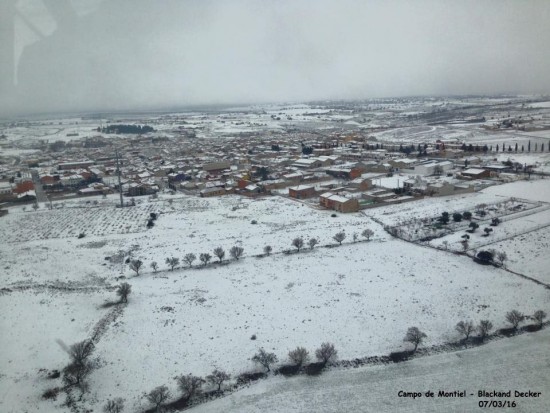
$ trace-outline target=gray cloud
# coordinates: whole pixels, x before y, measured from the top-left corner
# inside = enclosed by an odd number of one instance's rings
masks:
[[[425,94],[475,94],[509,92],[550,93],[550,58],[547,51],[550,34],[550,1],[460,1],[258,0],[149,1],[141,0],[74,0],[75,18],[52,24],[52,17],[44,5],[36,6],[20,1],[16,6],[39,26],[46,27],[44,39],[28,41],[21,53],[17,69],[18,84],[13,96],[3,100],[5,110],[24,112],[63,110],[147,109],[191,104],[371,97]]]

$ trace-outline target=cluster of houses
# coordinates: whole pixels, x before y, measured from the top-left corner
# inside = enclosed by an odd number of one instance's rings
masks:
[[[504,165],[482,165],[482,158],[463,151],[458,144],[418,145],[418,156],[402,150],[402,145],[375,144],[366,137],[350,134],[331,133],[326,135],[303,132],[285,135],[269,132],[263,137],[240,136],[214,140],[193,138],[183,132],[166,138],[155,133],[121,138],[113,136],[112,140],[84,138],[74,141],[61,152],[45,152],[22,159],[18,167],[7,167],[0,165],[0,202],[32,201],[36,195],[35,184],[52,197],[70,194],[76,196],[99,195],[122,191],[126,197],[152,195],[161,190],[179,191],[202,197],[222,196],[232,194],[254,197],[276,194],[315,204],[320,207],[342,212],[351,212],[370,207],[411,201],[422,196],[451,195],[475,190],[477,181],[496,178],[511,171]],[[115,153],[115,145],[120,156]]]

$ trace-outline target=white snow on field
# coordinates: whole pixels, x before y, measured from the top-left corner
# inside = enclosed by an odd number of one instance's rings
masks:
[[[39,369],[60,370],[68,363],[69,357],[56,340],[60,340],[67,345],[89,338],[91,331],[98,320],[105,314],[106,310],[98,308],[102,303],[104,295],[88,291],[67,293],[60,290],[39,288],[27,291],[15,291],[0,296],[0,332],[0,367],[0,411],[8,413],[31,412],[52,412],[53,406],[48,402],[42,402],[39,397],[46,389],[61,385],[59,379],[54,380],[46,378],[47,373]]]
[[[221,367],[235,374],[253,368],[250,357],[262,346],[284,359],[286,352],[298,344],[313,351],[323,341],[334,341],[342,358],[348,359],[369,355],[382,355],[404,347],[402,336],[411,323],[421,326],[428,336],[427,345],[457,339],[454,326],[459,319],[492,319],[497,327],[505,326],[503,315],[512,307],[531,314],[542,305],[545,309],[550,304],[548,292],[539,286],[492,267],[482,267],[465,257],[446,256],[430,249],[422,250],[422,260],[418,259],[419,247],[400,241],[377,242],[372,241],[288,256],[280,255],[263,258],[251,258],[219,268],[182,270],[165,273],[159,278],[146,275],[131,279],[134,291],[130,304],[118,325],[111,327],[98,346],[98,351],[107,364],[93,374],[93,388],[100,394],[105,394],[115,387],[137,403],[143,391],[163,383],[170,383],[175,375],[192,373],[206,376],[214,367]],[[257,340],[249,339],[255,333]]]
[[[18,206],[0,221],[1,287],[30,286],[29,290],[0,296],[3,309],[17,296],[21,311],[12,310],[2,320],[2,329],[15,332],[2,338],[8,359],[17,348],[25,348],[29,313],[41,313],[36,319],[42,333],[27,341],[30,349],[0,375],[0,394],[5,394],[24,378],[16,396],[29,411],[47,411],[49,404],[38,399],[45,387],[60,384],[37,376],[37,368],[62,368],[68,359],[62,352],[50,362],[31,356],[60,336],[68,344],[84,339],[105,311],[97,308],[105,300],[116,298],[110,287],[118,284],[121,273],[134,288],[124,314],[108,329],[96,346],[101,366],[90,376],[91,392],[87,403],[96,410],[109,397],[124,396],[133,410],[142,407],[144,392],[164,383],[174,387],[173,376],[181,374],[207,375],[215,366],[236,374],[254,368],[250,359],[260,346],[274,352],[283,360],[288,350],[300,344],[312,351],[324,341],[333,341],[343,359],[384,354],[404,348],[402,339],[406,329],[414,323],[428,334],[427,345],[458,339],[453,327],[459,319],[491,319],[497,329],[505,325],[504,314],[514,307],[530,315],[537,309],[550,310],[550,294],[541,286],[497,268],[477,265],[471,259],[393,239],[372,218],[391,224],[413,217],[432,217],[446,210],[473,210],[475,204],[500,202],[512,196],[548,201],[546,179],[492,187],[483,192],[456,197],[426,199],[404,204],[331,217],[332,211],[317,210],[282,197],[251,200],[230,196],[213,199],[177,197],[148,202],[143,197],[135,207],[118,210],[108,200],[85,204],[78,200],[66,202],[62,209],[23,212]],[[244,257],[237,262],[200,268],[167,270],[165,258],[210,252],[219,245],[227,251],[234,245],[244,246]],[[61,282],[76,288],[95,286],[94,294],[75,302],[76,293],[50,294],[35,286]],[[297,236],[318,238],[321,244],[313,250],[284,255]],[[118,258],[139,258],[145,263],[141,275],[137,277]],[[375,232],[371,241],[352,243],[352,234],[369,227]],[[343,246],[327,248],[334,234],[342,230],[348,235]],[[161,213],[153,229],[145,230],[145,221],[151,211]],[[44,296],[50,314],[36,309],[39,294]],[[56,308],[84,322],[73,327]],[[258,257],[266,244],[274,248],[270,257]],[[534,251],[532,244],[541,238],[526,238],[526,251]],[[154,275],[148,264],[157,261],[161,270]],[[82,231],[87,235],[80,240],[75,236]],[[518,259],[510,255],[511,267]]]
[[[550,202],[550,180],[546,179],[534,179],[536,180],[516,182],[492,187],[484,189],[483,192],[487,194],[493,194],[497,196],[522,198],[535,201]]]
[[[550,225],[545,228],[522,235],[503,241],[492,244],[489,246],[497,251],[503,251],[507,253],[506,267],[516,272],[529,276],[546,283],[550,285],[550,252]]]
[[[546,330],[533,334],[527,334],[507,340],[502,340],[469,350],[433,356],[389,366],[366,367],[350,370],[329,371],[318,377],[301,376],[293,378],[273,377],[223,398],[191,409],[193,413],[223,412],[227,413],[294,412],[338,413],[343,412],[469,412],[483,411],[478,404],[481,400],[516,401],[516,408],[504,408],[505,411],[527,413],[546,413],[550,404],[550,354],[547,350],[550,345],[550,330]],[[511,391],[512,398],[488,398],[478,397],[478,390],[495,391]],[[449,398],[437,397],[439,390],[449,392],[466,390],[467,398]],[[411,392],[423,392],[422,397],[414,399],[398,397],[398,391]],[[539,397],[514,397],[516,392],[541,392]],[[433,398],[427,398],[424,393],[430,390],[436,394]]]

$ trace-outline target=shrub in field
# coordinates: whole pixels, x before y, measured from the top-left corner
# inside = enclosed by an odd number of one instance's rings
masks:
[[[135,273],[136,271],[136,276],[139,276],[139,272],[143,264],[144,263],[140,260],[138,259],[136,260],[131,260],[129,265],[131,270],[133,270]]]
[[[468,230],[470,233],[474,233],[477,228],[479,228],[479,224],[475,223],[476,222],[471,222],[469,225],[469,227],[472,229]]]
[[[56,400],[58,396],[62,389],[58,387],[54,388],[52,388],[47,390],[42,394],[42,398],[45,400]]]
[[[223,262],[222,261],[225,255],[225,252],[222,247],[218,247],[213,250],[214,254],[219,260],[219,262]]]
[[[503,267],[504,265],[504,263],[507,259],[507,255],[503,250],[502,252],[498,252],[496,255],[496,257],[501,264]]]
[[[103,412],[106,413],[122,413],[122,412],[124,408],[124,400],[121,398],[117,398],[115,399],[110,400],[104,405],[103,410]]]
[[[202,386],[205,381],[200,377],[191,374],[187,375],[182,375],[176,378],[178,387],[182,393],[183,399],[189,400],[196,395],[200,394]]]
[[[520,312],[516,310],[512,310],[506,314],[506,319],[512,326],[514,330],[517,330],[518,326],[525,318],[525,316]]]
[[[162,385],[164,386],[159,386],[154,389],[145,395],[146,399],[154,406],[156,412],[160,412],[162,404],[166,402],[171,396],[170,392],[166,385]]]
[[[474,325],[472,321],[459,321],[455,327],[456,331],[465,336],[465,338],[467,341],[470,335],[475,329]]]
[[[423,341],[427,336],[426,334],[421,331],[416,327],[410,327],[407,332],[403,340],[403,341],[412,343],[415,346],[413,351],[416,352],[416,351],[418,347]]]
[[[483,342],[493,328],[493,324],[488,320],[481,320],[477,328],[481,342]]]
[[[150,267],[152,268],[154,273],[156,273],[158,270],[158,266],[157,262],[154,261],[150,263]]]
[[[543,310],[538,310],[534,313],[533,318],[534,320],[538,322],[540,328],[541,327],[542,327],[543,322],[547,315]]]
[[[170,258],[166,258],[165,263],[170,266],[170,270],[173,271],[176,266],[179,265],[179,258],[173,257],[168,257]]]
[[[189,267],[191,267],[193,262],[196,260],[196,255],[192,253],[189,253],[185,255],[183,260],[184,260]]]
[[[84,392],[87,388],[86,379],[93,369],[93,364],[88,360],[95,348],[94,343],[90,340],[85,340],[72,345],[67,349],[66,349],[71,359],[71,363],[63,369],[63,382],[66,388],[75,387],[79,388]]]
[[[116,293],[120,298],[120,302],[123,303],[127,303],[128,301],[128,296],[131,292],[131,285],[127,283],[121,283],[117,288]]]
[[[274,353],[270,353],[266,352],[262,347],[252,358],[252,361],[261,365],[265,368],[268,373],[270,370],[270,366],[275,363],[277,363],[278,359],[276,355]]]
[[[362,233],[361,235],[367,239],[368,242],[370,239],[370,237],[372,237],[374,233],[371,229],[365,229]]]
[[[449,213],[444,211],[438,219],[438,223],[439,222],[444,225],[448,224],[449,220]]]
[[[69,347],[68,352],[72,363],[79,364],[84,364],[85,361],[88,360],[91,355],[95,349],[94,343],[90,340],[84,340],[74,344]]]
[[[492,251],[484,250],[479,252],[476,256],[476,262],[483,264],[492,264],[493,262],[494,255]]]
[[[268,256],[270,255],[272,251],[272,247],[268,245],[267,244],[264,248],[264,253],[267,257]]]
[[[229,381],[231,379],[231,375],[222,370],[216,369],[210,374],[206,378],[211,384],[216,385],[218,386],[217,390],[220,391],[222,385],[225,381]]]
[[[204,264],[202,265],[205,266],[209,263],[211,259],[211,255],[207,253],[201,253],[199,256],[200,261]]]
[[[319,240],[315,238],[310,238],[308,242],[310,249],[314,249],[314,248],[319,242]]]
[[[344,240],[346,237],[346,236],[345,232],[341,231],[334,235],[333,239],[339,243],[340,246]]]
[[[304,244],[304,241],[302,237],[295,237],[292,242],[292,246],[293,246],[297,249],[298,253],[303,246]]]
[[[303,347],[297,347],[296,349],[289,351],[288,356],[290,360],[294,365],[299,366],[300,366],[309,361],[309,352]]]
[[[331,360],[335,359],[337,355],[337,351],[332,343],[331,343],[326,342],[321,344],[320,348],[317,349],[315,353],[317,359],[321,362],[325,364],[329,362]]]
[[[237,260],[243,255],[244,249],[241,247],[237,246],[234,246],[230,249],[230,253],[231,257]]]

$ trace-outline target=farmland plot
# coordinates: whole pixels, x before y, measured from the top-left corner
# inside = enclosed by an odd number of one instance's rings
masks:
[[[12,243],[57,238],[75,237],[81,234],[102,236],[112,234],[123,234],[144,231],[149,213],[155,210],[154,205],[150,204],[126,208],[102,207],[70,207],[58,209],[9,214],[2,225],[4,230],[0,234],[0,242]]]
[[[323,341],[334,341],[342,358],[348,359],[369,355],[381,355],[406,347],[402,341],[404,333],[413,322],[428,334],[427,345],[459,339],[453,327],[459,319],[492,319],[497,328],[505,325],[504,314],[513,307],[530,314],[540,307],[548,310],[550,299],[548,291],[533,283],[492,267],[479,266],[469,259],[424,248],[419,260],[418,246],[396,240],[382,242],[373,241],[292,254],[258,258],[250,257],[230,265],[177,270],[157,275],[133,278],[134,295],[120,323],[109,330],[98,346],[98,351],[106,361],[105,366],[93,374],[93,387],[99,396],[109,394],[115,387],[137,407],[144,403],[140,392],[165,383],[175,388],[174,376],[180,374],[207,374],[215,367],[226,369],[233,375],[254,368],[250,359],[260,346],[274,352],[283,360],[289,349],[301,344],[312,351]]]

